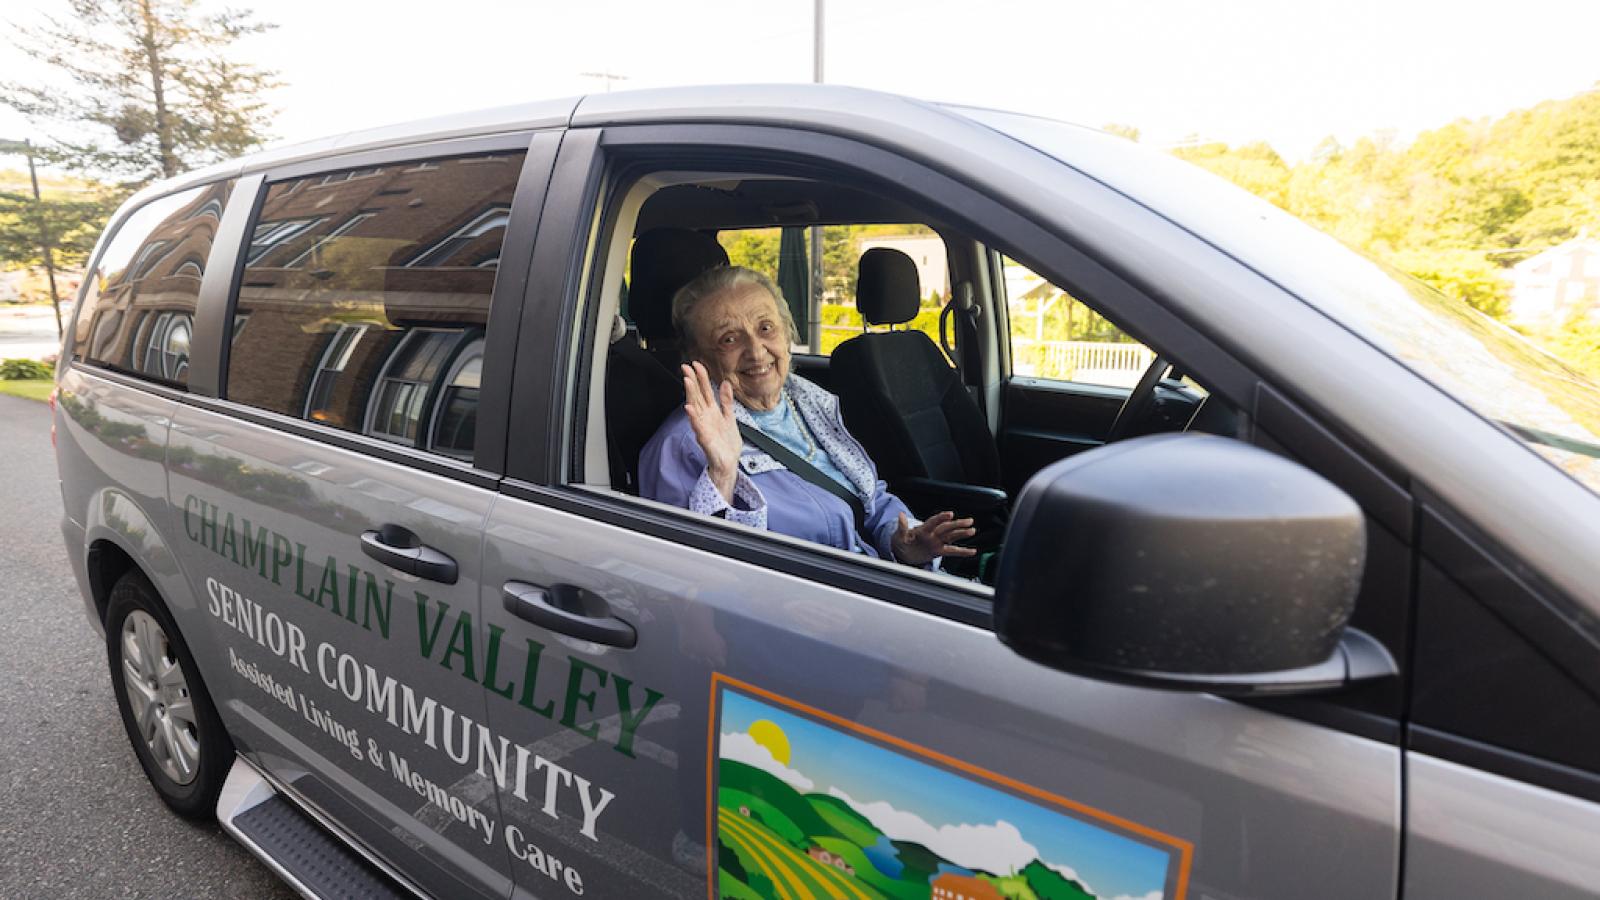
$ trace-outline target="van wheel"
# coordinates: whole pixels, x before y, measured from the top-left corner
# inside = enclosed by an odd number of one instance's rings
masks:
[[[174,811],[185,817],[202,819],[214,816],[216,801],[236,755],[188,649],[156,591],[142,573],[130,572],[121,578],[110,592],[106,628],[110,674],[122,719],[141,766],[161,799]]]

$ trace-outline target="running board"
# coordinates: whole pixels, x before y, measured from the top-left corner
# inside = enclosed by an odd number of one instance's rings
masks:
[[[236,759],[218,799],[217,818],[223,829],[307,900],[333,900],[337,898],[360,898],[364,900],[407,900],[411,897],[354,850],[317,824],[272,786],[254,767],[241,759]]]

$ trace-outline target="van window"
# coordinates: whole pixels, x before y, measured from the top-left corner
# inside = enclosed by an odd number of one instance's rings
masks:
[[[917,266],[922,304],[918,314],[906,327],[921,330],[937,341],[939,311],[950,295],[944,240],[927,225],[914,223],[860,224],[723,229],[716,238],[728,254],[730,264],[758,270],[771,276],[784,295],[800,331],[796,352],[828,356],[838,345],[864,331],[855,301],[857,275],[861,255],[871,248],[890,248],[906,253]],[[812,259],[813,231],[821,231],[821,291],[813,290],[810,282],[815,269]]]
[[[328,173],[271,183],[251,235],[236,306],[226,388],[229,400],[469,461],[475,432],[477,380],[491,295],[522,155],[502,153]]]
[[[1155,360],[1155,354],[1074,296],[1012,259],[1001,257],[1012,352],[1013,375],[1057,381],[1132,389]]]
[[[150,202],[127,218],[89,277],[73,340],[73,358],[175,386],[186,386],[189,364],[189,343],[200,285],[231,181],[186,190]]]

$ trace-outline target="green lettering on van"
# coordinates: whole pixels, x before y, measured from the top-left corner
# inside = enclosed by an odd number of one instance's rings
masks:
[[[261,577],[267,578],[267,529],[263,526],[258,526],[252,531],[250,519],[242,519],[242,558],[238,561],[245,570],[255,568]]]
[[[598,679],[598,687],[604,687],[609,673],[578,658],[568,656],[569,672],[564,707],[560,724],[593,740],[598,736],[599,725],[591,720],[585,727],[576,724],[577,708],[580,702],[592,713],[596,696],[596,691],[583,692],[581,688],[584,675],[589,672],[595,673]]]
[[[307,601],[322,606],[321,601],[317,596],[306,589],[304,581],[305,547],[303,543],[295,542],[295,584],[294,593],[299,597]]]

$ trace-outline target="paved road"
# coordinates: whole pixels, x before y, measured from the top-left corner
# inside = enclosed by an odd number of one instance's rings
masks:
[[[296,896],[214,825],[198,826],[170,814],[149,787],[128,743],[112,697],[102,641],[84,616],[58,527],[61,511],[46,405],[0,395],[0,672],[0,898],[196,897],[289,898]]]

